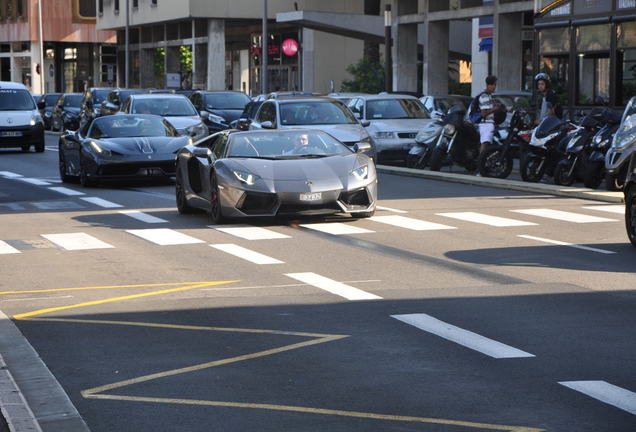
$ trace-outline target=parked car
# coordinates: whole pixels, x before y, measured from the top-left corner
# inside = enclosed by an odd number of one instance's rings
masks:
[[[146,89],[146,91],[145,92],[149,94],[174,94],[177,92],[173,89],[158,89],[152,88],[150,89]]]
[[[28,151],[33,144],[36,152],[43,152],[45,148],[44,125],[40,114],[32,97],[27,88],[23,84],[11,82],[4,82],[0,81],[0,148],[20,148],[24,151]]]
[[[34,102],[36,105],[37,107],[37,104],[42,95],[41,94],[37,94],[31,93],[32,99],[33,97]]]
[[[78,93],[65,93],[60,95],[52,112],[51,124],[51,128],[53,131],[76,130],[79,128],[79,121],[80,107],[82,99],[82,94]]]
[[[68,182],[78,178],[82,186],[95,186],[103,180],[168,177],[175,176],[175,153],[190,142],[189,138],[180,136],[172,125],[160,116],[132,114],[133,115],[118,114],[116,115],[99,117],[89,122],[77,132],[68,131],[59,138],[59,170],[61,181]]]
[[[346,105],[355,97],[362,96],[366,96],[371,94],[365,93],[358,93],[346,92],[340,93],[336,92],[334,93],[330,93],[326,96],[340,101]]]
[[[235,218],[287,215],[310,215],[346,213],[356,217],[370,217],[374,214],[377,198],[377,178],[373,161],[362,153],[370,149],[369,143],[361,143],[353,148],[344,145],[332,136],[321,131],[302,129],[239,131],[223,131],[181,149],[177,155],[176,190],[177,209],[181,213],[190,213],[197,209],[209,210],[213,224],[223,223],[228,217]]]
[[[355,144],[362,142],[370,144],[367,156],[375,158],[375,150],[373,140],[365,128],[368,123],[359,121],[344,104],[334,99],[322,97],[309,97],[307,98],[295,98],[273,99],[263,102],[254,120],[249,126],[250,130],[271,129],[308,128],[325,131],[346,145],[353,148]]]
[[[189,99],[182,95],[170,94],[133,94],[128,97],[122,106],[120,112],[127,114],[152,114],[162,116],[174,126],[181,135],[190,136],[195,141],[199,140],[209,135],[207,127]]]
[[[468,112],[472,99],[471,97],[462,95],[450,95],[446,96],[424,96],[419,99],[421,101],[431,117],[436,120],[446,113],[454,106],[458,105]]]
[[[357,118],[368,123],[367,129],[375,144],[378,161],[406,161],[410,149],[414,146],[417,133],[433,122],[425,108],[418,98],[409,95],[387,94],[360,96],[351,100],[348,106]]]
[[[118,88],[112,90],[108,95],[107,99],[102,105],[101,111],[101,115],[111,115],[117,113],[122,105],[130,95],[139,94],[145,94],[147,91],[140,89],[132,89]]]
[[[249,129],[249,126],[254,119],[259,109],[263,102],[261,101],[253,101],[248,103],[243,111],[237,120],[231,124],[231,128],[240,130],[245,131]]]
[[[62,93],[49,93],[41,96],[37,104],[41,115],[44,122],[45,129],[50,131],[51,127],[52,112],[61,94]]]
[[[213,133],[230,128],[231,123],[237,120],[241,115],[247,104],[251,102],[250,98],[242,92],[232,91],[220,91],[216,92],[196,91],[189,98],[203,119],[207,126],[210,133]]]
[[[110,88],[89,88],[84,94],[81,102],[80,111],[80,127],[93,119],[102,115],[102,110],[101,112],[102,104],[107,100],[109,93],[113,90]]]

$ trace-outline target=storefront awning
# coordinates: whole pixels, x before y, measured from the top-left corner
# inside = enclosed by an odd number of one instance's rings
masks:
[[[380,43],[384,41],[384,17],[378,16],[359,14],[333,13],[310,11],[292,11],[292,12],[277,13],[277,22],[282,23],[292,23],[307,28],[359,39],[374,41]]]

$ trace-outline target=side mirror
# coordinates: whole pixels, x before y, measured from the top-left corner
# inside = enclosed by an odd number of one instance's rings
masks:
[[[69,130],[66,130],[63,134],[63,138],[67,140],[79,143],[79,139],[77,135],[77,132]]]
[[[368,120],[364,120],[360,122],[363,127],[369,127],[371,124],[372,123]]]
[[[193,155],[196,157],[202,158],[206,158],[210,157],[212,153],[210,149],[206,147],[195,147],[193,151]]]
[[[200,111],[199,114],[202,119],[207,120],[209,117],[209,113],[206,111]]]
[[[362,153],[370,151],[372,148],[371,144],[367,142],[359,142],[354,145],[354,151],[358,153]]]
[[[261,127],[264,129],[275,129],[274,124],[270,121],[266,121],[261,123]]]
[[[44,110],[46,106],[45,101],[39,101],[37,104],[37,108],[40,110]]]

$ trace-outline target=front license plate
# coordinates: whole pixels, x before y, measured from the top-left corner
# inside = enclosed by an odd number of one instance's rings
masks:
[[[320,193],[304,193],[300,194],[300,200],[303,201],[317,201],[322,199],[322,194]]]
[[[2,131],[4,132],[0,132],[0,136],[7,137],[19,137],[23,135],[21,131]]]

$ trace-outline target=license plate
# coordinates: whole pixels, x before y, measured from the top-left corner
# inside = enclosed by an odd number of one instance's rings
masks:
[[[321,200],[323,194],[319,193],[303,193],[301,194],[300,195],[300,200],[303,201],[314,201]]]
[[[4,132],[0,132],[0,136],[9,137],[19,137],[23,135],[24,134],[20,131],[2,131]]]

